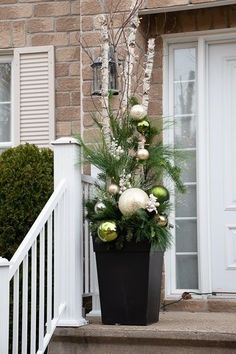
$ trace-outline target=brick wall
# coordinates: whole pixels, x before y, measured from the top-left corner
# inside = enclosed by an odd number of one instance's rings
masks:
[[[78,32],[80,28],[80,0],[53,1],[35,0],[0,0],[0,49],[30,46],[55,45],[56,73],[56,132],[57,136],[65,136],[80,131],[80,50],[78,42]]]

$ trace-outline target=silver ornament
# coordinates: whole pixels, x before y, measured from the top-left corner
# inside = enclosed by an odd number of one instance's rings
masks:
[[[96,203],[94,209],[96,213],[100,213],[99,212],[104,210],[106,207],[104,203],[100,201]]]
[[[112,184],[108,187],[108,191],[109,193],[114,195],[119,193],[119,188],[116,184]]]
[[[144,149],[139,149],[137,152],[137,158],[141,160],[147,160],[149,157],[149,151],[147,149],[143,148]]]
[[[130,111],[130,118],[135,121],[139,121],[143,120],[146,116],[146,111],[144,107],[144,106],[138,104],[133,106],[132,107]]]
[[[148,196],[142,189],[136,188],[129,188],[123,192],[119,199],[119,203],[118,204],[120,210],[122,214],[126,216],[134,214],[137,210],[141,208],[145,209],[149,201],[149,197]]]

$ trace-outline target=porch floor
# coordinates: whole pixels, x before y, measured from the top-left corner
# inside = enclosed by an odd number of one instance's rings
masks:
[[[180,354],[204,353],[211,354],[236,353],[236,317],[235,313],[200,313],[178,312],[166,312],[160,314],[160,322],[147,326],[114,326],[102,325],[99,318],[91,318],[90,323],[86,326],[78,328],[58,328],[54,336],[52,345],[50,347],[49,354],[95,354],[145,354],[152,354],[156,353],[161,354],[169,353]]]

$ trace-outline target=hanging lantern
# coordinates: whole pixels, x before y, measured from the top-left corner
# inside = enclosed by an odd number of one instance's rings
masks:
[[[108,61],[109,69],[109,77],[108,88],[110,92],[114,95],[114,94],[118,94],[117,79],[117,70],[116,63],[114,57],[114,49],[110,46],[109,53]],[[102,81],[101,68],[102,70],[102,59],[101,57],[97,57],[91,66],[93,69],[93,90],[92,94],[95,95],[101,95]]]

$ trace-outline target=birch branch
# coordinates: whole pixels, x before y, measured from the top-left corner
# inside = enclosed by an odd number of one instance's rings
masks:
[[[155,40],[154,38],[150,38],[148,41],[147,58],[144,74],[143,89],[143,94],[142,103],[147,113],[148,109],[149,99],[149,94],[151,83],[151,79],[153,67],[154,58],[155,48]]]
[[[109,37],[107,21],[106,17],[103,14],[99,19],[101,27],[101,35],[102,39],[101,54],[102,63],[101,72],[101,97],[102,115],[102,119],[101,123],[103,127],[104,138],[107,145],[109,145],[111,140],[111,130],[109,120],[109,110],[108,108],[109,104],[108,100],[109,100],[109,48]]]
[[[132,84],[132,77],[135,60],[136,35],[137,30],[140,22],[138,15],[138,11],[136,11],[133,16],[131,20],[130,27],[130,32],[127,39],[127,54],[124,67],[123,77],[124,83],[123,82],[124,92],[122,101],[122,105],[123,113],[127,110],[128,102],[128,98],[129,98],[131,94]],[[136,2],[137,1],[133,1],[131,7],[135,6]]]

